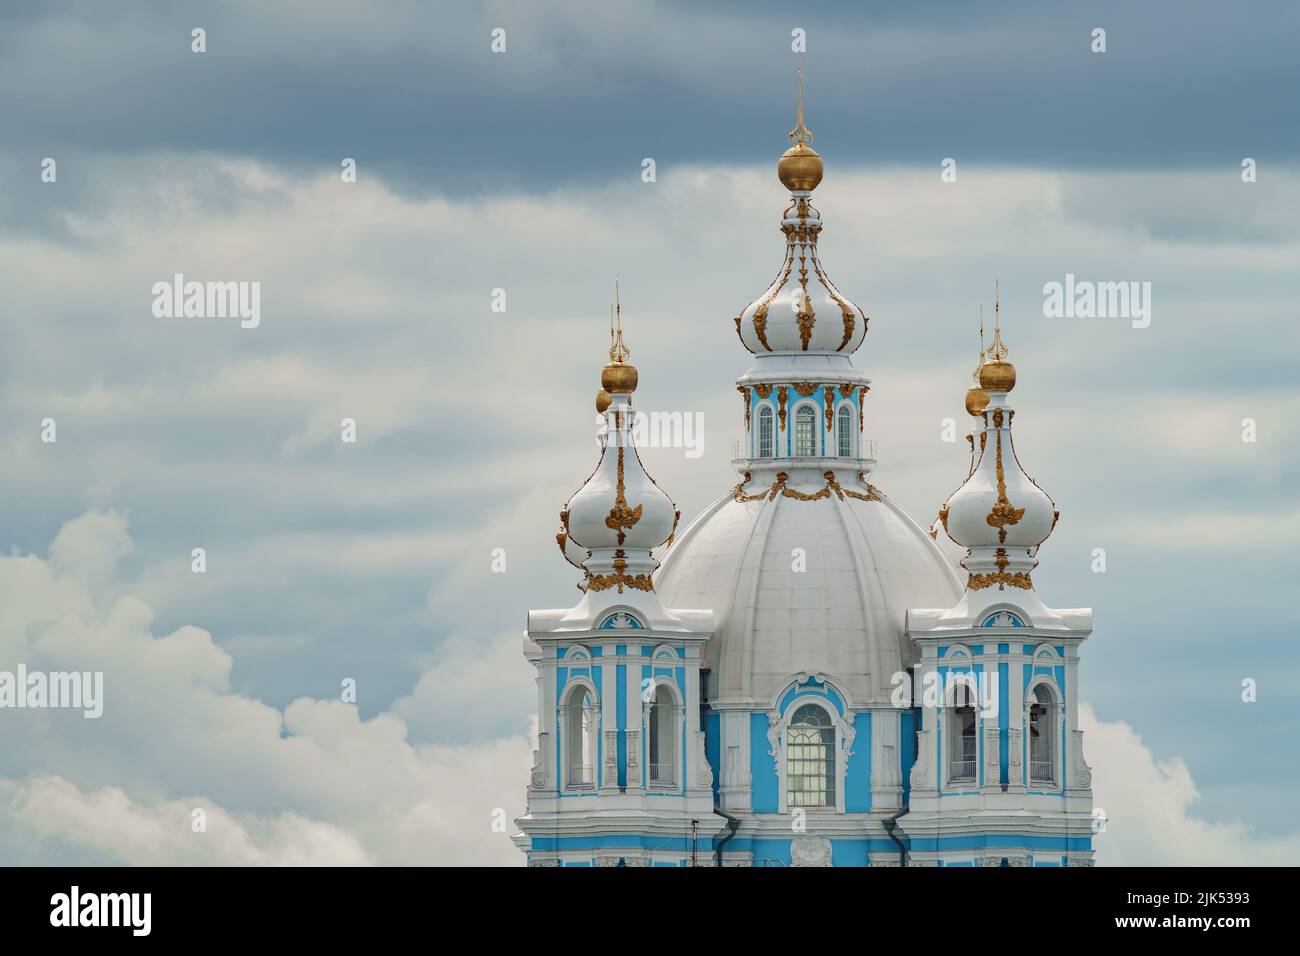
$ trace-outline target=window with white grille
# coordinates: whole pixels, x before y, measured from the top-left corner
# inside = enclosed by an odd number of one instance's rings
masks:
[[[812,406],[804,405],[797,410],[795,420],[794,455],[804,457],[813,457],[816,453],[816,434],[817,412]]]
[[[774,441],[773,413],[770,406],[765,405],[760,408],[758,418],[758,457],[763,458],[773,457]]]
[[[848,405],[840,406],[837,416],[837,433],[838,455],[842,457],[850,457],[852,453],[852,417]]]
[[[836,807],[836,731],[828,713],[816,704],[805,704],[796,711],[787,730],[786,763],[787,805],[791,807]]]

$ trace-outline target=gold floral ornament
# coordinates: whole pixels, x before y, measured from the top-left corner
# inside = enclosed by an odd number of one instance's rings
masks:
[[[756,494],[746,494],[743,489],[746,484],[751,480],[751,472],[745,472],[742,479],[735,487],[732,492],[732,499],[738,502],[749,502],[761,500],[767,497],[768,493],[766,490],[760,492]]]
[[[1029,573],[1025,572],[1011,573],[1000,571],[987,573],[970,573],[968,580],[968,589],[973,590],[981,590],[992,586],[996,584],[1000,590],[1005,590],[1006,585],[1021,589],[1032,590],[1033,586]]]
[[[997,571],[986,573],[971,573],[968,578],[967,587],[971,590],[981,590],[996,584],[1000,590],[1005,590],[1006,586],[1029,590],[1034,589],[1029,572],[1018,572],[1012,573],[1005,571],[1010,561],[1004,548],[998,548],[996,554]],[[966,567],[963,560],[962,566]]]
[[[808,351],[813,329],[815,322],[815,314],[811,300],[805,288],[802,292],[802,307],[796,314],[796,323],[799,329],[802,351]]]
[[[1007,534],[1005,526],[1017,524],[1025,514],[1025,508],[1015,508],[1009,501],[1007,496],[1002,457],[1001,431],[999,430],[996,437],[996,471],[998,498],[986,518],[987,525],[999,529],[999,543],[1005,543]]]
[[[625,496],[624,473],[624,450],[621,445],[618,450],[616,492],[615,503],[605,521],[606,527],[617,532],[617,543],[623,545],[625,538],[625,532],[637,524],[642,516],[643,508],[642,504],[631,509]]]
[[[753,502],[765,499],[772,501],[779,495],[790,499],[802,501],[815,501],[828,498],[833,494],[842,501],[847,497],[859,500],[877,502],[882,501],[883,497],[879,490],[865,480],[863,473],[858,472],[858,478],[867,488],[867,492],[863,493],[844,488],[840,485],[833,471],[828,470],[822,474],[827,486],[812,493],[804,493],[788,487],[789,474],[783,471],[778,473],[770,489],[751,494],[745,492],[744,487],[751,479],[751,474],[746,472],[742,480],[733,488],[732,499],[738,502]]]
[[[633,575],[626,574],[626,561],[617,558],[614,562],[614,573],[608,575],[592,574],[587,588],[592,591],[599,592],[613,588],[617,588],[618,593],[623,593],[625,587],[646,592],[654,591],[651,574],[645,573]]]

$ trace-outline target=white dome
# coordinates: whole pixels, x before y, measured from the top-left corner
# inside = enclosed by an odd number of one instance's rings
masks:
[[[913,659],[903,640],[905,610],[911,607],[949,608],[959,600],[963,589],[950,563],[929,535],[889,500],[856,479],[840,480],[834,488],[814,471],[806,471],[785,483],[797,496],[762,494],[760,500],[738,500],[767,491],[771,484],[757,479],[719,499],[694,521],[668,550],[654,581],[659,597],[669,606],[712,609],[716,630],[705,650],[706,664],[714,670],[718,699],[766,701],[796,674],[819,672],[837,681],[858,701],[888,701],[894,675]],[[793,571],[796,547],[805,551],[806,571]],[[828,492],[815,500],[800,500],[797,495],[819,494]]]
[[[785,258],[777,277],[762,296],[752,302],[734,319],[742,342],[749,351],[758,354],[773,352],[854,352],[862,343],[866,335],[868,316],[838,290],[827,276],[818,259],[817,238],[823,228],[819,213],[804,199],[799,199],[787,209],[780,228],[786,236]]]
[[[1011,411],[1004,405],[1005,393],[995,393],[996,402],[986,413],[990,423],[983,435],[981,456],[969,478],[947,501],[942,519],[948,535],[963,548],[1035,549],[1050,535],[1056,522],[1056,509],[1050,497],[1023,471],[1015,454],[1011,426]]]
[[[675,529],[677,514],[674,504],[645,471],[631,437],[635,413],[623,395],[615,395],[613,405],[605,412],[608,434],[597,469],[567,503],[563,518],[569,541],[587,550],[607,549],[646,550],[655,548],[667,541]]]

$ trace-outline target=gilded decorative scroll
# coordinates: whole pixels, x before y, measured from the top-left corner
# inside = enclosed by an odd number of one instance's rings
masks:
[[[998,493],[998,499],[986,517],[987,524],[998,529],[999,535],[999,543],[1005,543],[1007,534],[1005,526],[1017,524],[1024,515],[1026,509],[1014,507],[1007,498],[1002,456],[1001,432],[998,430],[996,437],[996,473]],[[1001,418],[1001,408],[995,413],[995,422]]]
[[[621,445],[618,449],[616,492],[615,503],[605,520],[606,527],[617,532],[617,543],[623,545],[625,538],[625,531],[636,525],[642,516],[643,506],[639,505],[631,509],[625,496],[624,475],[624,450]]]

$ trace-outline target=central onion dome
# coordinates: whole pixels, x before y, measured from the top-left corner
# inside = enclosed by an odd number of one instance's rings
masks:
[[[778,160],[778,177],[792,195],[779,226],[786,239],[785,255],[776,279],[760,297],[749,304],[734,318],[741,341],[750,352],[838,352],[851,355],[863,342],[869,320],[866,314],[838,290],[825,273],[818,258],[817,241],[823,225],[820,215],[810,201],[811,194],[823,177],[823,160],[811,145],[813,136],[804,123],[801,91],[795,127],[788,136],[793,145]]]
[[[934,540],[867,479],[875,463],[874,443],[861,438],[869,380],[849,358],[866,336],[867,316],[830,283],[815,255],[822,220],[808,200],[824,169],[803,121],[802,95],[791,145],[778,164],[778,177],[792,195],[780,227],[786,238],[786,258],[776,281],[735,319],[742,342],[754,356],[752,367],[738,379],[746,429],[733,463],[742,480],[691,522],[664,554],[654,587],[669,606],[712,609],[716,628],[702,653],[716,683],[714,701],[763,710],[799,674],[818,674],[838,684],[860,705],[888,706],[895,675],[916,659],[904,636],[908,608],[952,607],[963,592],[956,571]]]

